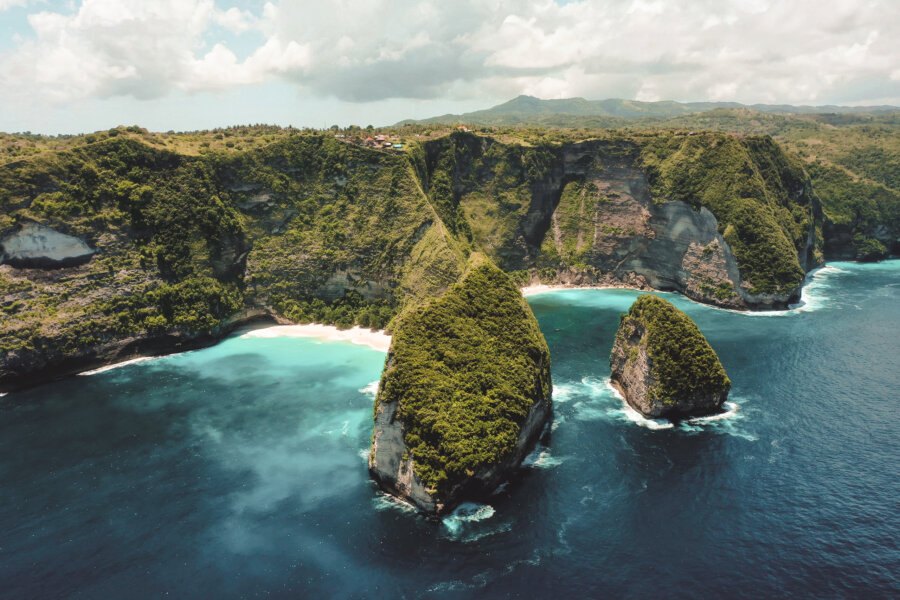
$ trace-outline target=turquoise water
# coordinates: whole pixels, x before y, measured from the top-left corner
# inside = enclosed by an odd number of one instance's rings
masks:
[[[385,354],[349,343],[290,338],[236,337],[210,348],[71,379],[0,398],[0,598],[317,597],[331,598],[608,597],[899,597],[900,480],[898,402],[900,387],[900,260],[873,265],[837,264],[818,273],[804,295],[807,305],[785,313],[747,315],[710,308],[664,293],[695,319],[720,356],[734,384],[727,418],[672,424],[642,419],[627,409],[608,386],[608,357],[618,320],[638,293],[625,290],[564,290],[529,297],[551,347],[556,409],[550,437],[528,459],[522,475],[499,491],[488,504],[468,504],[441,522],[431,522],[379,493],[367,477],[365,458],[371,433],[372,399]]]

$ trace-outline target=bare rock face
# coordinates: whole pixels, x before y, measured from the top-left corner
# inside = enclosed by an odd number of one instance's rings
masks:
[[[84,241],[78,238],[60,233],[48,227],[35,223],[25,223],[19,230],[0,239],[0,263],[5,263],[17,268],[34,268],[49,269],[75,266],[88,262],[95,253]]]
[[[717,413],[726,399],[731,384],[716,354],[692,320],[666,300],[650,295],[645,295],[638,298],[627,313],[623,315],[610,358],[611,380],[632,407],[647,417],[658,418],[678,418]]]

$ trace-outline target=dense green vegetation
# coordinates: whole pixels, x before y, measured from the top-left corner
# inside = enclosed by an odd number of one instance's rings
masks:
[[[82,238],[101,252],[85,266],[57,273],[5,269],[0,280],[0,309],[7,318],[0,332],[0,349],[8,363],[28,362],[29,352],[65,352],[136,335],[171,333],[189,337],[216,333],[244,308],[261,309],[295,321],[384,327],[398,311],[439,293],[459,277],[466,253],[452,238],[440,235],[437,217],[417,186],[409,164],[403,157],[365,150],[324,135],[250,129],[241,145],[254,148],[184,155],[159,147],[182,137],[143,133],[129,128],[73,139],[45,140],[27,158],[17,157],[0,165],[0,232],[32,220]]]
[[[379,402],[399,401],[406,443],[418,474],[426,486],[438,492],[448,490],[483,467],[503,461],[514,448],[523,422],[535,401],[550,396],[549,350],[529,307],[507,275],[479,254],[474,254],[462,279],[443,296],[409,314],[395,329],[388,369],[383,377]]]
[[[592,178],[605,178],[604,169],[624,166],[647,172],[654,201],[678,200],[711,210],[718,219],[720,230],[736,255],[743,279],[751,284],[751,292],[788,295],[800,285],[805,273],[797,256],[804,251],[813,215],[813,199],[802,164],[782,151],[768,136],[738,137],[716,133],[693,135],[669,132],[605,132],[596,139],[583,142],[537,138],[527,131],[528,139],[512,143],[470,133],[457,133],[426,144],[412,154],[420,180],[444,218],[507,271],[517,272],[529,269],[558,271],[564,268],[608,267],[605,253],[597,251],[594,245],[608,239],[611,243],[634,236],[639,224],[616,225],[599,218],[597,210],[611,200],[599,191]],[[564,156],[571,148],[586,148],[592,162],[586,174],[572,174]]]
[[[163,134],[127,127],[81,136],[0,135],[0,232],[32,220],[80,237],[99,251],[88,264],[58,272],[22,271],[0,266],[0,311],[7,321],[0,331],[0,348],[9,363],[29,364],[33,356],[58,348],[83,349],[124,339],[164,333],[190,337],[216,335],[246,311],[266,312],[294,321],[383,327],[456,282],[471,251],[482,251],[523,285],[536,275],[551,282],[563,268],[611,268],[596,257],[640,232],[638,224],[613,223],[596,216],[613,198],[592,184],[611,165],[645,170],[655,199],[676,198],[712,210],[754,291],[788,292],[803,275],[796,257],[809,223],[809,197],[803,167],[764,136],[688,135],[686,131],[509,129],[475,133],[415,125],[385,131],[406,143],[404,154],[369,150],[349,142],[375,130],[352,128],[325,133],[261,126]],[[898,199],[890,166],[871,166],[889,154],[876,150],[823,162],[820,152],[808,166],[834,226],[845,226],[859,256],[875,257],[894,242],[883,233],[897,231]],[[886,115],[866,124],[848,115],[836,124],[809,118],[793,130],[857,127],[872,134],[872,144],[889,151],[892,123]],[[567,173],[566,156],[576,143],[590,149],[589,176]],[[871,179],[853,176],[846,165],[864,170]],[[728,291],[713,289],[716,299]]]
[[[502,143],[492,138],[464,132],[453,132],[449,136],[412,146],[409,155],[421,183],[443,221],[466,242],[472,242],[471,246],[486,252],[505,269],[511,270],[523,266],[509,257],[515,254],[520,223],[526,216],[531,202],[533,185],[546,179],[556,158],[547,145],[530,146],[517,139],[512,143]]]
[[[738,138],[711,133],[685,136],[657,135],[643,137],[642,154],[655,197],[681,200],[699,208],[705,205],[717,217],[721,231],[734,252],[743,279],[752,284],[751,293],[786,293],[801,284],[804,274],[797,256],[804,246],[811,219],[811,195],[806,190],[806,176],[800,164],[785,155],[769,137]]]
[[[666,300],[652,295],[640,295],[627,312],[621,316],[621,324],[617,333],[618,343],[628,338],[634,330],[642,330],[646,332],[643,342],[651,360],[651,373],[654,384],[648,392],[649,399],[673,405],[678,399],[718,393],[730,389],[731,383],[715,352],[692,320]]]
[[[572,142],[603,135],[611,129],[626,132],[657,132],[664,130],[678,133],[714,131],[757,136],[770,136],[791,153],[799,157],[811,176],[813,191],[821,199],[825,215],[838,228],[826,228],[825,251],[831,255],[846,256],[861,255],[877,241],[889,249],[897,246],[900,232],[900,112],[894,107],[839,107],[743,106],[730,103],[683,103],[667,102],[645,103],[622,100],[589,101],[579,98],[554,100],[520,97],[496,107],[463,115],[446,115],[417,122],[413,127],[439,128],[441,123],[463,123],[488,129],[491,135],[499,139],[518,138],[533,142]]]

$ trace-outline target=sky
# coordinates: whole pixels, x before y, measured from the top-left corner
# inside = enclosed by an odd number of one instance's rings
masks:
[[[900,0],[126,0],[0,0],[0,131],[54,134],[87,132],[134,124],[156,131],[204,129],[238,124],[261,123],[323,128],[333,125],[386,125],[400,120],[483,109],[523,94],[546,98],[570,97],[798,104],[900,104]]]

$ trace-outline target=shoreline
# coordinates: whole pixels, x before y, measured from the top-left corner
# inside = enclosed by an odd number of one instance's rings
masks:
[[[232,335],[255,337],[289,337],[314,338],[326,341],[346,341],[382,352],[389,352],[391,337],[383,330],[366,329],[356,326],[350,329],[339,329],[333,325],[315,324],[278,324],[279,319],[267,313],[251,311],[226,324],[220,332],[187,339],[169,334],[151,338],[120,340],[101,350],[100,355],[73,357],[58,365],[22,376],[12,378],[0,384],[0,398],[8,394],[74,375],[89,376],[132,364],[151,360],[168,355],[212,346]],[[782,315],[803,312],[806,300],[801,297],[802,304],[783,309],[755,311],[751,310],[743,311],[719,307],[699,302],[675,291],[669,292],[652,288],[638,288],[624,284],[575,285],[571,284],[541,284],[519,288],[524,297],[560,290],[623,289],[676,294],[692,302],[720,310],[747,315]],[[840,271],[840,267],[828,263],[810,271],[803,287],[812,282],[816,273],[832,269]],[[805,310],[814,310],[808,306]]]
[[[249,326],[237,330],[217,341],[213,345],[220,343],[230,337],[245,338],[277,338],[284,337],[312,339],[318,339],[325,342],[348,341],[356,345],[365,346],[377,351],[387,352],[390,346],[391,337],[382,330],[373,330],[355,326],[349,329],[340,329],[335,326],[314,323],[299,325],[265,325],[257,327]],[[202,348],[195,348],[158,355],[144,355],[113,363],[89,370],[77,372],[75,376],[92,376],[130,365],[156,360],[175,354],[194,351]]]
[[[801,285],[801,294],[799,302],[787,306],[779,309],[734,309],[701,302],[675,290],[662,290],[648,286],[644,288],[639,288],[625,284],[595,284],[587,285],[565,284],[542,284],[526,286],[519,288],[523,297],[528,297],[556,291],[569,290],[588,290],[621,289],[642,292],[653,292],[665,294],[675,294],[695,304],[738,314],[765,316],[798,312],[804,312],[803,308],[808,305],[808,299],[803,299],[803,290],[814,281],[816,274],[823,271],[841,271],[840,267],[826,263],[807,272]]]
[[[0,398],[10,394],[74,376],[92,376],[137,363],[147,362],[168,356],[212,347],[231,337],[286,337],[313,338],[328,342],[345,341],[385,353],[389,350],[391,338],[384,330],[372,330],[357,326],[343,330],[331,325],[315,324],[280,324],[269,314],[252,314],[229,322],[220,332],[182,340],[172,334],[140,339],[119,340],[96,355],[88,357],[73,357],[59,365],[0,383]]]
[[[549,292],[564,290],[617,289],[622,289],[638,291],[652,291],[664,293],[671,293],[651,287],[638,288],[625,284],[605,284],[599,283],[588,285],[566,284],[545,284],[531,285],[519,288],[521,293],[525,297],[536,295]],[[679,292],[670,292],[674,294]]]
[[[251,329],[242,333],[237,337],[244,338],[275,338],[279,337],[312,338],[328,342],[341,341],[348,341],[356,345],[366,346],[377,351],[388,352],[391,342],[391,337],[383,330],[376,330],[355,326],[349,329],[340,329],[336,326],[313,323],[300,325],[275,325]]]

